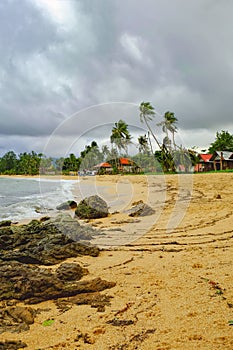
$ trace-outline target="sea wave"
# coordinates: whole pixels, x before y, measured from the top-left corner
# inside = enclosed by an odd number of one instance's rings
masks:
[[[67,200],[73,199],[73,195],[72,191],[73,187],[79,180],[66,180],[31,178],[22,179],[27,180],[31,180],[30,185],[27,185],[27,190],[24,195],[25,182],[17,181],[17,188],[14,181],[8,181],[8,190],[3,194],[1,194],[0,201],[0,220],[6,220],[19,221],[30,218],[37,218],[43,215],[52,215],[57,212],[56,206]],[[14,193],[11,192],[11,184],[14,184]],[[35,185],[35,181],[40,184]],[[30,187],[32,192],[30,194]]]

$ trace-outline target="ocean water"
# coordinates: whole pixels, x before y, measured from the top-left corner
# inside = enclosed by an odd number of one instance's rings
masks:
[[[73,199],[72,189],[74,185],[79,180],[68,180],[32,178],[8,178],[0,177],[0,220],[8,220],[17,221],[30,218],[38,218],[44,215],[52,215],[57,212],[56,210],[56,206],[67,200]]]

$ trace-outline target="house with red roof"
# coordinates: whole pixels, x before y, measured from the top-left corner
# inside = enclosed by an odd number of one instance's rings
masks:
[[[113,172],[113,168],[111,164],[107,162],[102,162],[102,163],[95,165],[94,168],[97,172],[99,174],[111,174]]]
[[[94,169],[98,171],[98,174],[110,174],[114,172],[114,169],[116,169],[120,172],[131,173],[137,173],[141,171],[140,167],[132,160],[128,158],[115,158],[117,159],[112,159],[107,162],[105,162],[98,164],[94,166]]]
[[[211,154],[199,154],[199,160],[200,158],[198,165],[197,163],[194,169],[195,172],[209,171],[214,170],[214,165],[212,160],[211,162],[211,159],[213,155]]]

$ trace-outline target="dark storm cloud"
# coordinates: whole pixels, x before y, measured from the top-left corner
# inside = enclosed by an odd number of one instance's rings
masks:
[[[93,137],[99,137],[97,126],[123,119],[132,125],[139,125],[137,108],[130,109],[108,108],[97,107],[80,114],[76,113],[86,107],[112,101],[132,102],[138,104],[144,100],[150,100],[161,115],[167,110],[174,111],[179,121],[179,126],[184,133],[183,139],[194,144],[207,144],[212,141],[216,130],[227,129],[233,133],[231,107],[233,80],[233,34],[232,19],[233,3],[227,0],[220,1],[210,0],[144,0],[143,2],[135,0],[120,1],[88,0],[57,2],[70,8],[59,21],[43,6],[39,6],[40,0],[10,0],[0,2],[0,114],[0,133],[5,141],[7,135],[16,149],[28,145],[29,151],[33,144],[39,150],[44,147],[45,140],[53,135],[54,129],[59,144],[63,135],[83,135],[92,127]],[[69,123],[69,115],[75,115],[75,122]],[[19,142],[23,135],[25,142]],[[68,145],[69,141],[63,141]]]

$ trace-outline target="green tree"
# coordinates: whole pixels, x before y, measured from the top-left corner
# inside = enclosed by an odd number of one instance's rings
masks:
[[[42,153],[37,154],[36,152],[32,151],[29,153],[25,152],[20,154],[19,156],[18,167],[18,172],[19,174],[28,175],[38,175],[39,173],[40,164],[42,156],[43,156]]]
[[[0,160],[0,172],[4,174],[16,174],[17,172],[17,162],[18,162],[16,154],[12,151],[8,151]]]
[[[216,135],[215,141],[213,142],[209,148],[209,153],[213,153],[215,151],[228,151],[233,152],[233,135],[231,134],[227,131],[222,130],[221,132],[217,132]]]
[[[139,152],[141,153],[148,154],[149,152],[148,140],[146,134],[138,137],[139,148]]]
[[[62,170],[64,174],[68,174],[71,171],[75,172],[79,170],[80,163],[80,159],[76,157],[72,152],[69,156],[69,157],[64,158],[63,164],[62,166]]]
[[[117,149],[118,149],[119,153],[123,150],[127,152],[128,145],[131,143],[131,136],[128,129],[128,125],[122,120],[119,120],[119,121],[115,123],[115,125],[112,129],[112,133],[110,137],[110,140],[113,145],[114,143]]]

